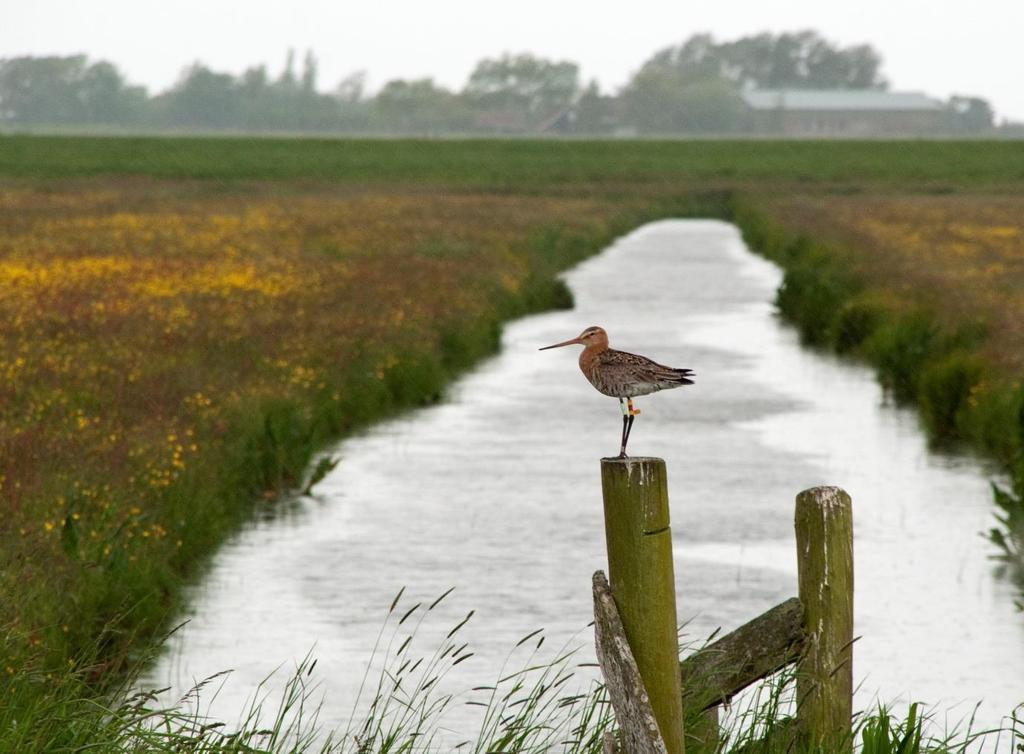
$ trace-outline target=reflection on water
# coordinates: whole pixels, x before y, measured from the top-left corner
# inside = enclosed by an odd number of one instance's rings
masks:
[[[595,392],[577,370],[574,349],[538,353],[537,347],[574,336],[592,323],[607,328],[613,346],[697,370],[697,385],[637,400],[641,410],[630,441],[632,453],[664,456],[668,463],[680,615],[691,637],[704,637],[719,625],[729,630],[796,592],[792,522],[794,495],[806,487],[826,483],[844,486],[854,498],[857,634],[854,675],[861,683],[857,707],[875,699],[927,700],[958,720],[984,697],[979,723],[994,724],[1024,697],[1024,618],[1012,608],[1011,589],[992,577],[987,543],[976,533],[988,527],[992,511],[985,470],[973,461],[929,455],[912,414],[886,405],[868,369],[800,350],[795,334],[776,320],[770,302],[780,277],[776,268],[745,250],[735,228],[715,221],[665,221],[643,227],[566,276],[577,298],[577,309],[527,318],[506,327],[501,354],[455,385],[447,403],[386,423],[337,446],[342,462],[292,514],[253,524],[222,549],[209,576],[192,594],[190,620],[149,680],[181,689],[221,669],[235,669],[213,705],[213,713],[233,719],[257,683],[275,667],[300,660],[315,645],[328,723],[346,719],[390,598],[404,585],[410,600],[432,599],[452,585],[458,588],[439,608],[438,625],[452,626],[472,607],[477,614],[465,630],[477,654],[450,679],[455,689],[492,682],[513,643],[533,628],[544,627],[551,645],[576,639],[590,658],[590,574],[604,564],[598,457],[616,454],[621,424],[618,403]]]

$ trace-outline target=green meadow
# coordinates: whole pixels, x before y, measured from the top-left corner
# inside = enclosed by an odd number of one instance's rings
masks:
[[[629,185],[657,182],[664,191],[685,182],[707,182],[728,187],[747,182],[789,186],[835,184],[837,191],[854,191],[872,186],[908,191],[1015,190],[1024,179],[1024,161],[1018,141],[906,141],[610,140],[525,140],[297,139],[224,137],[212,138],[164,138],[7,136],[0,141],[0,175],[13,178],[50,179],[134,175],[158,179],[326,181],[348,184],[426,184],[453,187],[473,186],[527,192],[587,184],[591,190],[614,190],[618,182]]]
[[[284,734],[229,736],[172,710],[156,714],[147,699],[122,700],[119,694],[179,614],[183,586],[200,577],[208,557],[240,524],[306,480],[310,459],[323,445],[387,415],[440,400],[448,381],[496,349],[502,321],[572,302],[554,276],[637,224],[667,216],[714,216],[738,223],[750,244],[786,270],[777,304],[810,344],[868,361],[896,399],[918,407],[923,430],[937,446],[986,456],[1014,482],[994,492],[992,550],[1024,589],[1024,149],[1011,141],[806,141],[363,140],[216,138],[38,137],[0,136],[0,506],[0,585],[8,597],[0,609],[0,751],[312,751]],[[871,751],[958,751],[966,737],[943,743],[920,733],[921,718],[898,719],[866,716],[857,732]],[[578,731],[570,750],[599,751],[602,701],[597,696],[561,721]],[[414,726],[377,730],[367,751],[418,751]],[[526,689],[536,730],[560,707]],[[480,747],[515,738],[498,726]],[[550,741],[538,735],[516,750],[544,750]]]

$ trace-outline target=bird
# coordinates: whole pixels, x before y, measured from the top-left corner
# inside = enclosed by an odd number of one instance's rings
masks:
[[[578,337],[538,349],[545,350],[577,344],[585,346],[579,357],[580,369],[591,384],[602,394],[618,398],[623,416],[623,423],[620,452],[618,458],[627,458],[626,447],[634,419],[641,411],[634,408],[632,398],[695,383],[691,378],[695,376],[692,369],[667,367],[643,356],[610,348],[608,336],[605,330],[597,325],[586,328]]]

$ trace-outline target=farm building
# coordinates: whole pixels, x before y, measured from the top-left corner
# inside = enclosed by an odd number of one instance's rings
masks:
[[[794,136],[852,136],[930,134],[947,132],[951,125],[951,112],[944,103],[919,92],[894,92],[874,90],[750,90],[743,91],[742,97],[750,111],[753,132]]]

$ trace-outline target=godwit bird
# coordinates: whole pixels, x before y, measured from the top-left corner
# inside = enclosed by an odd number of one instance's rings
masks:
[[[593,326],[584,330],[578,337],[538,349],[545,350],[576,344],[585,346],[579,358],[579,366],[586,378],[602,394],[619,398],[623,419],[622,437],[619,458],[626,458],[626,448],[634,418],[641,412],[633,407],[632,398],[671,388],[693,384],[691,369],[666,367],[642,356],[609,348],[607,333],[601,327]]]

